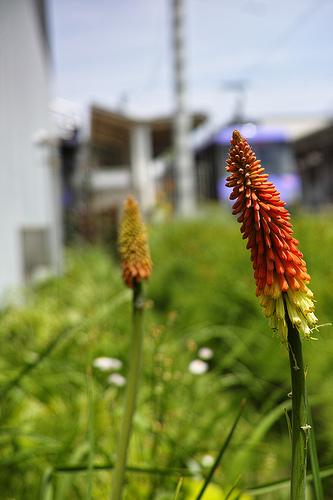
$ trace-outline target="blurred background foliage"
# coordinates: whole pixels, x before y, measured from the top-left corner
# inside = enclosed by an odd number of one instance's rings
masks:
[[[288,499],[288,487],[265,493],[263,487],[251,495],[251,488],[287,478],[290,472],[290,445],[284,409],[291,410],[287,395],[290,390],[288,353],[273,336],[256,297],[250,254],[241,238],[236,220],[221,208],[211,207],[192,220],[170,220],[149,225],[149,239],[154,266],[151,280],[146,286],[147,303],[144,354],[137,409],[129,454],[129,470],[124,494],[125,499],[173,499],[180,475],[185,475],[179,499],[194,499],[198,480],[206,475],[235,419],[241,400],[247,398],[246,407],[206,498],[223,499],[241,473],[236,498]],[[111,482],[111,469],[102,467],[114,463],[125,389],[111,374],[116,372],[126,378],[131,324],[131,291],[124,288],[119,267],[110,248],[79,245],[68,248],[65,275],[39,283],[25,292],[21,305],[2,310],[0,320],[1,347],[0,372],[0,498],[34,500],[38,498],[56,499],[107,498]],[[310,286],[316,297],[316,312],[320,323],[332,322],[333,286],[333,213],[312,214],[293,210],[292,223],[312,279]],[[333,412],[332,327],[324,327],[315,333],[319,340],[304,343],[304,362],[309,366],[307,379],[321,468],[333,465],[333,431],[330,418]],[[212,352],[204,373],[189,371],[189,364],[198,358],[202,347],[209,347]],[[106,356],[123,362],[120,368],[103,371],[94,365],[94,359]],[[332,492],[333,480],[329,477],[324,480],[325,492]],[[83,470],[68,470],[75,465],[84,465]],[[91,462],[102,468],[92,473]],[[163,475],[160,468],[173,470]],[[310,483],[308,497],[313,498]]]

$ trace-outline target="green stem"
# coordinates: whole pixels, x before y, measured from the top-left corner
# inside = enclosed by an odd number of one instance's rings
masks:
[[[143,341],[143,318],[144,298],[141,283],[134,282],[133,295],[133,322],[130,360],[124,411],[118,446],[117,460],[115,468],[111,496],[111,500],[120,500],[124,481],[127,454],[130,438],[133,418],[135,410],[136,399],[139,375],[141,366],[142,349]]]
[[[319,463],[316,443],[314,430],[312,416],[311,408],[308,401],[308,394],[307,396],[307,406],[308,422],[311,427],[310,435],[309,440],[309,456],[311,465],[311,469],[313,477],[313,482],[316,500],[324,500],[324,493],[320,473]]]
[[[307,426],[306,392],[305,389],[305,376],[302,352],[302,347],[298,331],[288,321],[288,338],[292,388],[292,456],[291,479],[291,500],[305,500],[306,482],[307,444],[309,430]]]

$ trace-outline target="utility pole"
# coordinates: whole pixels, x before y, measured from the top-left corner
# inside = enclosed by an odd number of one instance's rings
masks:
[[[184,41],[184,13],[183,0],[172,0],[173,14],[173,39],[174,73],[175,99],[176,107],[174,117],[174,152],[176,180],[176,208],[179,215],[185,216],[189,216],[193,215],[196,209],[196,175],[194,165],[193,157],[189,141],[189,136],[191,128],[191,118],[186,108],[185,97],[186,93],[185,84],[185,71],[184,64],[185,60]]]
[[[236,99],[235,104],[234,113],[232,117],[232,124],[243,123],[244,121],[245,95],[245,91],[248,84],[248,80],[227,80],[222,83],[222,88],[226,90],[232,91],[236,93]]]

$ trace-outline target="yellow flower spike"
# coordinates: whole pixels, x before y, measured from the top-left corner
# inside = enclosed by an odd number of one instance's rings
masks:
[[[134,281],[139,282],[143,279],[148,280],[151,273],[152,265],[147,239],[147,234],[138,205],[132,196],[129,196],[126,201],[121,225],[119,235],[119,244],[120,262],[123,272],[123,278],[125,283],[128,287],[133,288]]]

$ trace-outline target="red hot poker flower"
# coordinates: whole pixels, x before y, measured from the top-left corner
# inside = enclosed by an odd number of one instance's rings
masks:
[[[119,243],[120,263],[123,270],[123,277],[125,284],[129,287],[133,288],[134,282],[139,282],[143,279],[148,280],[151,273],[152,265],[147,239],[147,235],[138,204],[131,195],[126,199],[119,235]]]
[[[311,279],[307,271],[303,256],[298,247],[299,242],[292,236],[292,227],[289,213],[285,207],[285,202],[280,199],[280,195],[272,182],[268,182],[268,175],[263,173],[264,169],[256,158],[247,141],[237,130],[234,130],[226,170],[230,173],[225,186],[234,188],[229,199],[236,200],[233,206],[233,214],[240,214],[237,220],[242,223],[241,230],[244,239],[248,239],[247,248],[251,250],[251,256],[257,288],[255,293],[260,299],[260,303],[265,309],[265,315],[270,318],[270,326],[277,331],[283,344],[287,341],[288,331],[286,319],[286,311],[291,322],[307,340],[311,337],[311,330],[317,323],[317,319],[314,313],[313,294],[307,286]]]

